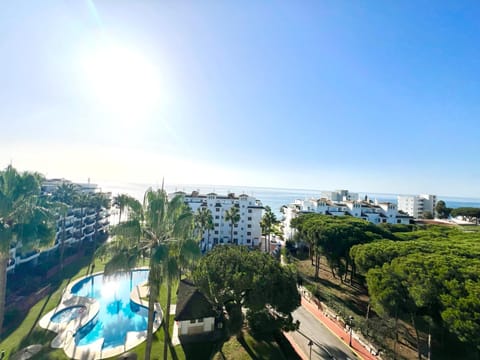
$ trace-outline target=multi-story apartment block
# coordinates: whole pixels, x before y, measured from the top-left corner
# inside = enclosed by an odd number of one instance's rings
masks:
[[[429,195],[423,194],[421,195],[410,196],[404,195],[400,195],[397,197],[398,205],[398,209],[406,213],[415,218],[423,218],[425,212],[429,212],[434,216],[437,199],[436,201],[436,195]]]
[[[356,201],[360,198],[359,197],[358,193],[352,193],[347,190],[337,190],[333,191],[322,191],[321,194],[321,198],[336,202],[349,201]]]
[[[336,216],[351,216],[369,221],[375,224],[387,223],[392,224],[410,224],[412,219],[411,216],[399,213],[396,204],[388,202],[382,202],[360,201],[356,200],[350,201],[335,201],[325,198],[320,199],[298,200],[284,208],[284,218],[283,222],[285,239],[291,239],[295,231],[289,226],[292,219],[303,213],[315,213]]]
[[[63,225],[63,217],[58,217],[56,221],[56,235],[54,244],[50,248],[42,249],[36,249],[26,252],[22,252],[22,245],[21,240],[10,248],[10,260],[6,271],[12,271],[17,266],[21,264],[36,261],[39,256],[54,251],[58,249],[63,238],[64,243],[67,247],[80,242],[92,242],[94,236],[105,237],[109,224],[109,210],[104,208],[99,209],[87,207],[82,208],[78,207],[73,207],[69,209],[65,218],[65,228]],[[47,180],[42,184],[42,192],[45,194],[52,194],[58,186],[64,183],[72,183],[64,179],[53,179]],[[99,192],[98,186],[90,183],[84,184],[78,183],[74,183],[78,191],[82,193],[94,193]]]
[[[199,208],[205,208],[211,211],[213,223],[213,229],[204,233],[201,240],[201,246],[203,251],[207,251],[217,244],[227,244],[232,243],[240,245],[253,246],[258,245],[261,239],[261,230],[260,223],[262,216],[262,212],[264,208],[260,200],[248,195],[244,194],[237,196],[232,193],[224,196],[213,193],[202,195],[197,191],[193,191],[189,196],[185,192],[178,191],[171,195],[183,195],[186,202],[195,214]],[[234,225],[233,232],[233,240],[231,237],[231,222],[226,219],[225,214],[233,205],[239,209],[240,220]]]

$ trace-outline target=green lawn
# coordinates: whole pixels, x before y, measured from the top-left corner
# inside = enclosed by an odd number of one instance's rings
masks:
[[[37,304],[32,307],[25,318],[17,328],[9,333],[7,337],[0,343],[0,349],[5,350],[7,359],[12,354],[25,347],[32,344],[40,344],[44,345],[43,350],[31,359],[68,359],[62,349],[54,349],[49,346],[51,341],[56,335],[56,333],[40,328],[37,324],[41,317],[50,311],[59,304],[63,292],[65,288],[70,282],[87,274],[89,268],[88,263],[88,257],[78,263],[65,267],[64,272],[64,279],[56,281],[53,279],[51,284],[54,291],[49,295],[40,300]],[[154,334],[154,342],[152,346],[152,359],[163,358],[163,346],[164,334],[161,329]],[[145,342],[131,350],[137,353],[139,360],[143,358],[145,350]],[[95,272],[101,272],[104,268],[104,262],[97,259],[95,262]],[[166,304],[166,289],[162,287],[160,295],[160,304]],[[185,359],[185,355],[181,346],[176,346],[175,348],[179,359]],[[176,289],[172,290],[172,303],[176,304]],[[173,329],[173,316],[171,316],[170,324],[170,328]]]
[[[295,352],[283,335],[280,335],[281,339],[258,340],[252,337],[249,333],[244,331],[243,336],[239,338],[235,337],[231,337],[223,346],[221,355],[219,351],[214,357],[213,360],[223,360],[222,353],[226,360],[272,359],[285,360],[300,360],[300,358]],[[280,346],[281,341],[283,346]]]
[[[38,360],[68,360],[62,349],[54,349],[50,347],[50,343],[56,335],[56,333],[40,328],[37,324],[40,319],[59,304],[63,291],[70,282],[88,274],[89,268],[89,257],[84,257],[76,263],[65,267],[63,274],[51,280],[50,284],[52,288],[50,295],[46,296],[33,306],[18,327],[6,334],[5,338],[0,343],[0,350],[5,350],[7,358],[21,349],[29,345],[36,344],[44,345],[43,350],[31,359]],[[273,339],[269,341],[258,341],[246,332],[240,342],[235,336],[223,345],[223,353],[227,359],[235,360],[248,359],[299,359],[289,345],[283,344],[282,349],[279,345],[282,341],[278,342]],[[194,360],[210,359],[215,346],[213,343],[194,343],[175,346],[178,359],[183,360],[196,359]],[[154,334],[154,340],[152,346],[152,359],[163,359],[164,333],[161,329]],[[139,360],[144,358],[146,343],[145,342],[130,351],[136,353]],[[164,305],[166,301],[166,289],[163,285],[160,292],[159,300],[165,313]],[[98,259],[95,262],[95,272],[101,272],[104,268],[104,262]],[[176,287],[172,292],[172,304],[176,304]],[[170,332],[173,328],[174,320],[172,315],[170,319]],[[217,353],[214,359],[222,359],[221,355]],[[168,358],[172,359],[169,351]]]

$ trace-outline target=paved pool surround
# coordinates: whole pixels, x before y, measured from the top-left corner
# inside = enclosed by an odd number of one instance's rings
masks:
[[[51,346],[54,348],[63,348],[67,356],[73,359],[77,359],[88,360],[109,358],[123,353],[145,341],[147,336],[147,330],[141,331],[133,331],[127,332],[124,345],[102,349],[103,345],[103,338],[87,345],[80,346],[76,344],[75,339],[76,332],[95,318],[99,311],[99,304],[97,300],[91,298],[73,295],[72,288],[78,283],[89,277],[104,274],[98,271],[97,273],[80,278],[68,285],[58,306],[41,318],[39,325],[43,328],[56,332],[57,336],[52,341]],[[135,303],[148,309],[148,302],[142,299],[148,297],[148,284],[145,282],[134,287],[130,294],[130,299]],[[76,317],[66,322],[56,323],[51,321],[52,317],[56,314],[70,307],[84,306],[85,310]],[[157,331],[161,324],[163,317],[162,311],[159,303],[155,303],[155,310],[157,314],[153,327],[153,332]],[[148,270],[148,268],[137,268],[136,270]]]

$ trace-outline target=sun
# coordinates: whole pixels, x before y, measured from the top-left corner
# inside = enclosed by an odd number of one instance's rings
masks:
[[[103,42],[89,49],[88,53],[83,56],[82,63],[84,79],[87,83],[88,94],[93,97],[95,102],[105,110],[118,116],[133,117],[137,118],[150,114],[160,101],[160,84],[157,69],[147,57],[138,50],[131,47]]]

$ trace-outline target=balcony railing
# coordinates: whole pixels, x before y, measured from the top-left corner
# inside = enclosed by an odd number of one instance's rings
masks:
[[[40,254],[39,250],[35,250],[19,256],[17,256],[17,263],[19,264],[28,262],[38,257]]]

